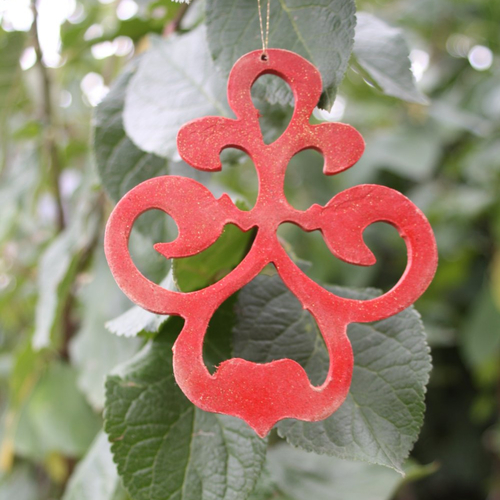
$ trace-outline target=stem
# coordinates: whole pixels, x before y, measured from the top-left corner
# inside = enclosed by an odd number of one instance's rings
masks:
[[[190,3],[185,3],[181,4],[173,20],[165,26],[163,33],[163,37],[167,37],[177,31],[192,2]]]
[[[43,61],[43,52],[41,48],[38,29],[38,12],[36,4],[36,0],[31,0],[31,5],[34,16],[32,31],[33,42],[37,60],[36,64],[40,74],[42,90],[42,103],[41,118],[43,125],[43,145],[49,165],[48,170],[48,174],[56,204],[57,212],[57,223],[58,233],[65,229],[64,213],[59,185],[59,178],[62,168],[60,156],[56,140],[52,97],[50,76],[48,70]]]

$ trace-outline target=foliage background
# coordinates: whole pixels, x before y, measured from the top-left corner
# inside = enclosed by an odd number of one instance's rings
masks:
[[[239,47],[219,12],[225,13],[234,34],[248,28],[259,44],[256,2],[239,1],[233,5],[253,8],[247,16],[231,18],[233,2],[208,2],[207,14],[220,38],[208,33],[211,55],[220,59],[221,75],[213,72],[208,46],[200,34],[205,5],[199,0],[188,6],[167,1],[39,1],[34,14],[28,1],[0,2],[0,365],[0,406],[2,413],[0,460],[0,499],[122,500],[127,498],[102,430],[106,374],[115,373],[108,381],[107,433],[120,439],[122,423],[120,405],[142,379],[146,385],[158,379],[153,367],[169,365],[168,348],[180,325],[170,321],[138,359],[135,355],[160,328],[161,319],[132,309],[110,277],[102,252],[103,227],[114,202],[137,182],[165,172],[196,175],[218,195],[223,189],[252,205],[257,186],[252,164],[232,153],[224,157],[224,170],[209,179],[181,166],[168,139],[183,122],[213,110],[194,96],[185,94],[182,80],[169,94],[164,88],[177,58],[215,92]],[[400,51],[384,69],[392,78],[377,78],[368,52],[374,35],[356,43],[332,113],[317,111],[316,119],[344,120],[362,131],[368,150],[358,165],[338,178],[324,179],[319,155],[304,151],[291,162],[285,186],[288,199],[299,208],[328,201],[333,194],[355,183],[378,182],[402,191],[426,213],[436,234],[440,256],[439,270],[432,285],[416,306],[422,315],[432,350],[433,367],[426,397],[427,409],[421,435],[412,452],[405,479],[380,466],[347,462],[285,447],[276,433],[272,435],[265,469],[251,498],[302,498],[490,499],[500,498],[500,439],[498,417],[500,298],[499,208],[500,168],[499,3],[494,0],[358,0],[357,8],[403,29],[419,91],[410,78],[402,36],[384,24],[374,31],[395,41]],[[307,274],[319,281],[343,286],[388,288],[398,280],[405,264],[404,247],[394,230],[379,224],[368,230],[365,238],[380,262],[370,269],[356,269],[334,260],[319,236],[285,226],[281,235],[298,258],[312,262]],[[195,289],[219,277],[242,258],[250,237],[232,228],[216,251],[192,262],[177,261],[177,282],[184,289]],[[150,249],[151,241],[174,237],[175,229],[163,216],[142,216],[130,247],[144,274],[159,281],[168,272],[168,265]],[[254,98],[264,113],[263,130],[270,140],[282,131],[290,114],[286,89],[269,80],[267,87],[256,88]],[[182,496],[166,490],[178,479],[165,477],[148,498],[206,498],[194,487],[201,464],[191,464]],[[138,90],[145,88],[169,109],[179,103],[176,120],[162,114],[156,100],[150,110],[130,95],[123,111],[125,91],[131,80]],[[336,26],[340,62],[322,72],[331,75],[330,104],[349,57],[348,43],[340,38],[346,27]],[[230,331],[234,304],[228,304],[212,327],[216,352],[206,353],[209,360],[221,361],[221,334]],[[261,470],[251,472],[252,464],[264,458],[257,444],[248,462],[237,494],[211,492],[221,498],[242,498]],[[226,421],[193,415],[200,432],[216,427],[239,447],[243,438]],[[280,34],[278,7],[283,3],[275,0],[271,18],[271,47]],[[127,482],[132,498],[146,498],[139,479]],[[114,453],[126,482],[137,472],[122,465],[118,444]],[[322,43],[313,19],[304,30]],[[321,2],[341,8],[350,2]],[[199,456],[214,465],[221,458]],[[141,122],[147,112],[157,121]],[[160,129],[166,120],[174,132]],[[173,32],[191,31],[178,39]],[[369,18],[361,14],[358,27]],[[200,450],[221,448],[198,445]]]

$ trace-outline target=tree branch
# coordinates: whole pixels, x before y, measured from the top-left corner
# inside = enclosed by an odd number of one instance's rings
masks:
[[[36,0],[31,0],[31,5],[34,16],[34,20],[32,26],[32,34],[34,47],[37,59],[36,64],[40,75],[42,91],[42,100],[41,119],[43,123],[43,146],[48,162],[48,174],[57,209],[57,225],[59,233],[65,228],[64,214],[59,184],[59,178],[62,168],[60,156],[56,140],[56,131],[54,121],[54,117],[50,78],[48,70],[43,61],[43,52],[40,43],[38,27],[38,12],[36,4]]]
[[[163,37],[167,37],[177,31],[192,2],[190,3],[183,3],[179,8],[173,20],[165,26],[163,33]]]

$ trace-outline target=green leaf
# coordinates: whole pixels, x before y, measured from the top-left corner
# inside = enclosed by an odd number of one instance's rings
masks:
[[[121,311],[126,300],[118,288],[111,274],[102,250],[95,255],[95,261],[91,276],[93,280],[81,291],[82,313],[82,322],[80,330],[71,341],[69,348],[72,364],[78,369],[78,386],[86,396],[90,404],[97,410],[101,410],[104,405],[104,389],[106,376],[113,368],[129,359],[138,351],[140,344],[139,339],[123,339],[116,336],[107,331],[104,325],[106,320]]]
[[[449,132],[465,130],[480,137],[484,137],[491,136],[492,125],[490,121],[479,113],[464,108],[461,104],[453,102],[453,100],[448,97],[433,99],[432,104],[428,109],[429,115],[442,125],[444,131]],[[473,169],[476,162],[468,157],[466,160],[467,163],[471,162]],[[481,170],[485,167],[481,166],[478,170]],[[498,147],[498,145],[495,141],[495,146]]]
[[[395,316],[372,324],[351,324],[348,333],[354,352],[355,364],[350,392],[344,404],[330,418],[314,423],[291,420],[282,421],[278,425],[279,433],[293,445],[307,450],[353,460],[360,460],[387,466],[399,471],[417,437],[423,421],[425,388],[431,367],[429,352],[420,316],[412,307]],[[268,362],[272,360],[287,357],[301,363],[314,384],[319,384],[325,379],[329,362],[323,339],[315,322],[277,276],[271,277],[260,275],[240,291],[237,304],[238,318],[234,331],[234,355],[255,362]],[[328,286],[335,294],[356,299],[368,299],[378,295],[374,290],[359,291]]]
[[[97,436],[88,452],[84,458],[77,466],[69,481],[62,500],[114,500],[116,495],[121,489],[121,482],[111,452],[111,446],[104,432],[100,432]]]
[[[94,149],[99,173],[104,187],[113,200],[117,201],[132,188],[147,179],[168,173],[166,160],[144,152],[137,148],[127,136],[123,127],[123,110],[126,91],[131,79],[137,70],[138,61],[136,60],[128,66],[112,86],[109,92],[96,109],[94,117]]]
[[[101,426],[100,419],[94,414],[77,388],[76,383],[77,373],[70,367],[60,362],[52,362],[33,390],[21,413],[15,436],[15,446],[18,454],[37,460],[44,460],[50,453],[57,452],[72,457],[78,457],[84,454]]]
[[[323,80],[323,93],[319,106],[329,110],[333,105],[337,91],[345,73],[353,45],[355,18],[355,4],[353,0],[319,0],[314,3],[297,0],[277,0],[271,2],[269,46],[291,50],[306,58],[318,68]],[[262,48],[257,5],[256,0],[207,0],[206,12],[207,36],[211,54],[217,66],[227,75],[238,58],[250,51]],[[273,84],[266,94],[271,103],[291,101],[290,93],[283,96],[283,86]],[[266,14],[262,8],[264,19]]]
[[[125,131],[138,147],[150,153],[173,159],[178,157],[176,142],[177,133],[181,125],[193,119],[209,115],[230,115],[226,97],[226,82],[217,74],[206,45],[203,25],[187,34],[166,39],[152,39],[153,47],[142,56],[138,70],[130,82],[125,101],[124,117]]]
[[[416,87],[415,80],[410,68],[409,49],[401,30],[393,27],[369,13],[363,12],[358,12],[354,47],[353,52],[359,64],[380,87],[385,94],[411,102],[422,104],[428,104],[428,100],[420,92]]]
[[[265,457],[266,441],[261,439],[241,420],[226,416],[203,412],[192,405],[185,397],[175,383],[172,371],[172,343],[182,321],[173,319],[166,324],[163,332],[117,374],[108,378],[105,419],[105,428],[110,437],[115,462],[127,488],[134,500],[199,499],[245,499],[252,489],[259,475]]]
[[[96,109],[94,117],[94,151],[100,177],[104,187],[111,198],[116,202],[131,189],[142,182],[150,178],[168,174],[168,165],[164,158],[139,150],[126,135],[123,125],[123,110],[126,91],[132,77],[137,70],[138,60],[134,60],[114,83],[109,92]],[[155,241],[162,241],[166,239],[166,217],[161,213],[150,212],[138,220],[135,227],[143,234]]]
[[[35,323],[35,331],[33,337],[33,345],[35,349],[45,348],[52,344],[60,342],[60,322],[66,300],[76,272],[76,267],[78,260],[79,246],[75,240],[78,236],[71,228],[63,233],[47,248],[40,261],[38,284],[39,290],[39,298],[37,304]]]
[[[0,469],[8,470],[12,465],[14,461],[15,445],[15,436],[20,413],[22,409],[40,378],[43,372],[46,363],[41,353],[33,350],[31,341],[27,340],[19,345],[13,355],[12,366],[10,370],[9,385],[9,397],[3,420],[1,423],[0,440],[1,438],[0,455]]]
[[[472,306],[469,314],[463,325],[460,337],[460,346],[465,360],[479,378],[488,378],[493,382],[498,376],[498,354],[500,350],[500,339],[498,334],[498,330],[500,326],[500,311],[493,296],[490,282],[486,281],[474,304]]]
[[[19,60],[23,50],[26,38],[26,33],[17,31],[7,32],[0,28],[0,123],[8,116],[8,110],[15,102],[15,97],[20,88],[19,83],[21,71]]]
[[[216,242],[203,252],[191,257],[176,259],[173,260],[173,275],[179,289],[184,292],[190,292],[204,288],[221,279],[239,264],[248,251],[256,233],[255,229],[244,232],[233,224],[226,225],[222,234]],[[242,204],[236,204],[241,208]]]
[[[114,319],[107,322],[105,326],[109,331],[119,336],[130,337],[134,337],[140,334],[147,336],[151,336],[151,334],[156,334],[161,326],[171,316],[165,315],[161,315],[150,312],[138,306],[134,306],[122,314]],[[173,292],[178,290],[174,282],[172,271],[170,271],[164,280],[159,285]]]
[[[2,201],[2,216],[0,219],[0,240],[4,241],[10,237],[9,232],[15,230],[19,231],[19,226],[37,227],[35,221],[28,216],[29,208],[33,202],[33,195],[42,176],[40,170],[36,154],[30,147],[17,152],[17,153],[8,163],[5,170],[2,173],[2,182],[0,182],[0,198]]]
[[[236,293],[228,298],[216,311],[211,319],[204,339],[203,352],[204,361],[210,373],[214,373],[217,367],[224,361],[233,357],[233,348],[231,332],[236,320],[235,311],[236,303],[238,294]]]
[[[356,462],[350,462],[332,457],[320,456],[282,444],[269,448],[267,464],[272,477],[277,486],[293,500],[360,500],[389,500],[393,495],[397,487],[401,481],[401,477],[393,471],[369,464]]]
[[[19,62],[21,56],[24,48],[26,37],[26,33],[17,31],[7,32],[0,27],[0,172],[4,170],[12,156],[10,151],[11,147],[8,135],[9,125],[8,121],[11,111],[16,104],[18,96],[22,87],[21,80],[21,68]]]
[[[249,500],[291,500],[291,498],[285,495],[277,485],[274,480],[269,471],[269,468],[266,463],[261,475],[252,493],[249,498]]]
[[[401,177],[417,182],[423,182],[431,178],[438,164],[441,152],[441,142],[434,129],[428,126],[426,128],[416,127],[401,127],[397,130],[391,131],[379,132],[370,137],[366,137],[366,152],[353,169],[347,173],[352,183],[366,182],[370,179],[375,179],[381,169],[393,172]]]
[[[99,214],[94,210],[95,198],[87,193],[80,202],[72,222],[47,248],[40,259],[38,281],[39,296],[36,309],[35,328],[32,341],[34,349],[40,349],[52,346],[57,346],[61,341],[61,323],[65,305],[78,269],[78,264],[96,236],[99,222]]]
[[[10,394],[9,403],[10,408],[14,410],[19,409],[37,381],[45,365],[45,362],[40,352],[34,351],[31,342],[25,342],[18,347],[15,353],[13,366],[10,374],[9,383]]]

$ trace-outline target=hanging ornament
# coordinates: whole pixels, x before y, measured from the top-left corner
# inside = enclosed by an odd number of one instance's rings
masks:
[[[353,353],[346,331],[349,323],[381,320],[402,311],[419,298],[431,281],[437,265],[437,251],[431,227],[422,212],[400,192],[378,185],[359,185],[337,194],[324,206],[314,205],[305,211],[296,210],[287,201],[284,194],[285,171],[291,158],[300,151],[313,148],[324,156],[324,175],[334,175],[354,165],[364,152],[364,140],[352,126],[340,123],[309,124],[309,119],[321,95],[322,83],[318,70],[300,55],[284,50],[267,48],[246,54],[233,66],[228,83],[228,101],[237,118],[207,117],[191,121],[179,130],[177,142],[180,155],[193,168],[210,172],[221,170],[220,153],[226,148],[239,148],[251,157],[258,173],[259,191],[255,207],[249,211],[239,210],[226,193],[217,200],[205,186],[191,179],[177,176],[164,176],[151,179],[135,187],[120,200],[110,217],[106,228],[105,249],[110,268],[118,285],[133,302],[154,313],[182,316],[186,322],[172,349],[175,380],[186,396],[202,410],[241,417],[261,436],[265,436],[277,421],[286,418],[314,421],[325,419],[338,409],[348,394],[353,368]],[[267,264],[273,264],[284,283],[316,320],[329,353],[330,365],[325,382],[320,386],[312,386],[303,368],[293,360],[285,359],[259,364],[236,358],[222,362],[212,376],[203,362],[203,344],[209,321],[221,304],[255,277]],[[277,228],[284,223],[293,223],[307,231],[320,230],[331,252],[342,261],[366,267],[375,263],[375,257],[365,244],[362,235],[366,226],[380,221],[393,225],[406,242],[408,255],[407,267],[399,282],[388,292],[369,301],[346,299],[329,292],[306,276],[289,257],[277,239]],[[134,221],[144,212],[152,209],[162,210],[174,219],[178,227],[178,237],[172,243],[157,243],[154,248],[166,258],[188,257],[202,252],[218,239],[226,224],[234,224],[242,230],[258,229],[252,247],[241,263],[220,281],[204,289],[189,293],[168,291],[144,277],[133,263],[128,248],[128,241]],[[279,76],[291,87],[295,100],[294,113],[286,131],[273,144],[264,144],[259,124],[259,114],[251,101],[251,86],[264,73]]]

